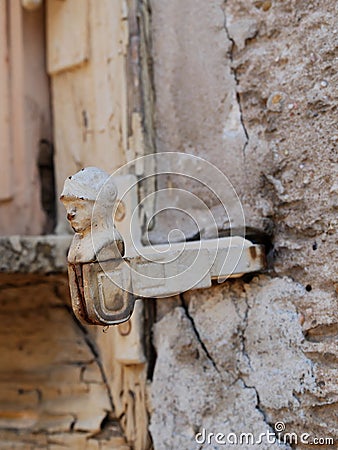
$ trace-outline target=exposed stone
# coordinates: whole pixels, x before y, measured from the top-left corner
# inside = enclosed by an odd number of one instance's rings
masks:
[[[67,235],[63,236],[50,235],[38,236],[14,236],[0,237],[0,247],[1,261],[0,272],[20,273],[40,273],[63,272],[66,270],[67,258],[66,260],[68,250],[72,237]]]
[[[271,430],[270,426],[265,422],[264,415],[257,407],[257,396],[255,389],[247,387],[239,377],[236,382],[229,383],[228,377],[214,365],[197,339],[191,323],[183,308],[176,308],[172,312],[167,314],[155,327],[155,341],[158,357],[152,385],[152,402],[153,408],[150,428],[156,449],[189,448],[218,448],[213,439],[214,447],[208,447],[207,442],[203,445],[198,447],[195,438],[197,433],[222,433],[226,435],[230,433],[252,433],[257,436]],[[253,446],[249,448],[284,448],[276,444],[263,442],[260,446]]]
[[[99,432],[107,413],[113,409],[106,378],[103,374],[93,343],[76,321],[71,312],[66,275],[47,275],[0,274],[0,317],[1,321],[0,336],[0,345],[2,361],[0,372],[0,447],[5,449],[14,448],[66,448],[79,449],[104,448],[93,444],[97,441],[93,438],[91,447],[86,445],[88,437]],[[126,443],[121,434],[106,436],[107,446],[116,443],[116,448],[126,449]]]
[[[279,279],[267,280],[263,278],[257,283],[252,283],[246,286],[248,297],[248,308],[247,325],[243,336],[245,343],[245,352],[248,356],[249,372],[244,378],[247,385],[254,385],[259,394],[261,409],[269,408],[277,410],[294,406],[299,406],[299,400],[298,395],[307,391],[315,393],[316,387],[311,360],[304,355],[302,347],[304,339],[297,309],[298,299],[307,295],[305,289],[288,279]],[[276,419],[278,421],[278,411]]]

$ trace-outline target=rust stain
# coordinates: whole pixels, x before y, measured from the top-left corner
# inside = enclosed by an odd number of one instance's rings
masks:
[[[265,247],[263,246],[250,246],[249,249],[250,259],[251,257],[252,262],[258,262],[262,269],[267,267],[267,262],[265,252]]]
[[[249,250],[251,258],[254,260],[257,258],[257,251],[255,246],[251,246],[250,248],[249,246]]]

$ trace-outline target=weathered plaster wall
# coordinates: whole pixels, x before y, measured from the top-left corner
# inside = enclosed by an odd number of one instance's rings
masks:
[[[338,439],[337,324],[337,179],[338,161],[336,129],[337,71],[335,52],[337,41],[337,4],[332,1],[207,1],[164,2],[152,0],[152,8],[157,140],[157,151],[179,150],[203,156],[224,171],[233,183],[245,207],[247,224],[269,233],[274,244],[273,265],[267,273],[247,282],[229,282],[209,290],[185,294],[165,310],[159,305],[160,316],[153,332],[157,356],[152,386],[152,412],[151,431],[156,449],[175,448],[219,448],[194,444],[194,434],[204,427],[211,432],[266,432],[278,421],[284,421],[287,432],[308,433],[313,437],[333,436]],[[237,448],[274,448],[270,443],[264,445]]]

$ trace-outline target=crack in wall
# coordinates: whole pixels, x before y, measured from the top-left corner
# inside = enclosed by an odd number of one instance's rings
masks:
[[[190,322],[192,326],[194,333],[206,356],[212,364],[215,369],[219,374],[221,372],[220,371],[216,363],[212,357],[201,337],[198,331],[195,323],[193,318],[190,314],[188,310],[188,307],[185,302],[183,294],[180,294],[181,303],[186,315]]]
[[[250,307],[247,296],[245,296],[246,309],[244,315],[243,322],[243,326],[241,330],[241,336],[240,334],[241,344],[242,349],[241,347],[242,352],[246,359],[250,370],[253,370],[251,363],[251,360],[248,352],[246,348],[246,337],[245,333],[248,326],[248,319],[250,308]]]
[[[249,319],[249,315],[250,307],[247,296],[245,296],[245,300],[246,308],[244,313],[244,317],[242,320],[243,325],[240,330],[241,331],[239,337],[240,337],[241,351],[245,358],[248,364],[249,370],[253,371],[252,370],[251,360],[246,348],[246,338],[245,334],[248,326]],[[265,423],[270,426],[265,412],[262,408],[258,391],[256,387],[252,385],[252,386],[247,385],[242,375],[240,367],[237,368],[239,375],[239,379],[243,385],[247,389],[253,389],[255,393],[257,401],[256,408],[261,414]]]
[[[249,370],[252,371],[251,359],[249,354],[246,348],[246,338],[245,334],[249,323],[249,313],[251,308],[248,299],[245,295],[245,300],[246,308],[244,313],[244,317],[241,317],[239,310],[233,299],[232,300],[235,307],[236,312],[241,321],[242,326],[239,328],[240,348],[241,352],[245,358],[247,362]],[[248,385],[244,379],[243,374],[241,369],[237,364],[238,377],[235,382],[239,381],[245,389],[251,389],[255,392],[256,400],[256,405],[255,407],[262,417],[266,425],[270,428],[272,432],[275,432],[273,425],[269,421],[266,413],[261,405],[260,395],[257,389],[254,385]]]
[[[243,111],[239,92],[238,91],[239,81],[238,77],[237,72],[234,66],[234,52],[235,42],[231,35],[227,25],[226,6],[227,1],[225,0],[223,8],[224,20],[223,25],[224,23],[224,28],[226,35],[228,39],[231,43],[230,51],[228,53],[230,61],[230,69],[234,79],[236,86],[236,98],[239,110],[240,116],[240,121],[245,137],[245,141],[242,149],[243,159],[245,165],[246,153],[246,149],[248,145],[249,141],[249,135],[243,119]]]
[[[232,387],[235,383],[240,382],[243,388],[253,390],[255,394],[256,400],[255,408],[261,415],[264,422],[274,434],[274,424],[269,422],[267,414],[261,404],[260,396],[257,388],[253,385],[248,385],[244,379],[242,369],[237,365],[238,376],[228,387]],[[244,313],[244,317],[240,315],[238,307],[235,307],[237,313],[243,324],[243,326],[239,329],[240,333],[239,335],[240,339],[240,350],[245,357],[248,364],[249,369],[253,371],[251,364],[251,360],[246,348],[246,340],[245,333],[248,326],[250,306],[247,297],[245,298],[246,308]],[[215,361],[212,357],[207,347],[203,341],[197,328],[193,318],[189,312],[188,307],[185,301],[183,294],[180,295],[182,306],[192,326],[195,335],[205,354],[210,361],[217,372],[222,376],[222,375]],[[277,436],[278,442],[285,444],[284,442],[280,441]]]
[[[75,426],[77,423],[78,419],[76,415],[72,414],[73,419],[71,423],[70,422],[69,431],[73,432],[75,428]]]
[[[83,337],[86,344],[91,352],[98,367],[102,378],[103,383],[106,388],[110,406],[112,411],[114,411],[114,407],[112,395],[111,391],[105,371],[98,351],[95,344],[91,338],[88,332],[85,328],[75,317],[72,312],[70,308],[66,306],[66,308],[72,317],[73,320],[77,327],[80,331]]]
[[[112,395],[111,391],[105,371],[104,367],[100,358],[100,356],[95,344],[92,339],[85,327],[80,323],[74,315],[70,306],[64,304],[63,306],[67,311],[76,327],[80,331],[85,342],[87,346],[92,354],[95,361],[99,369],[101,375],[102,381],[106,389],[109,402],[112,411],[114,411],[114,407]],[[55,296],[64,302],[63,298],[59,293],[57,287],[54,290]]]
[[[246,384],[246,383],[242,377],[239,377],[239,380],[243,385],[245,389],[251,389],[255,392],[256,400],[257,400],[256,407],[257,410],[261,415],[265,424],[269,427],[271,432],[275,435],[277,442],[284,445],[288,445],[287,449],[288,448],[291,449],[292,447],[279,438],[279,433],[276,433],[276,431],[273,423],[269,422],[267,415],[263,408],[261,406],[261,402],[260,397],[258,391],[255,386],[253,386]]]

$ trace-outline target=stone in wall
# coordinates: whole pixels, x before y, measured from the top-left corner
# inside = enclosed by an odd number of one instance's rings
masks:
[[[155,342],[157,357],[152,386],[152,419],[150,428],[156,448],[162,449],[175,447],[190,448],[219,448],[206,446],[198,447],[193,438],[203,429],[208,432],[230,434],[252,433],[258,440],[259,433],[275,433],[274,425],[281,421],[285,424],[285,432],[301,434],[307,432],[313,437],[338,437],[334,411],[328,407],[326,415],[324,406],[333,404],[338,400],[332,382],[328,386],[317,378],[323,367],[314,361],[308,353],[309,342],[304,336],[304,316],[297,307],[309,295],[302,286],[288,278],[272,278],[261,276],[248,283],[230,281],[207,291],[197,291],[185,294],[181,305],[165,315],[155,326]],[[289,448],[288,443],[282,439],[274,445]],[[270,443],[266,443],[253,448],[273,448]],[[335,375],[331,372],[331,381]],[[323,414],[317,415],[321,409]]]

